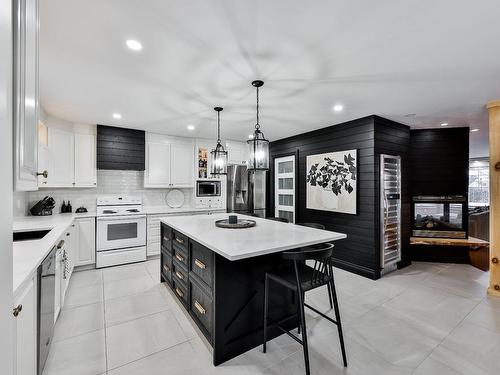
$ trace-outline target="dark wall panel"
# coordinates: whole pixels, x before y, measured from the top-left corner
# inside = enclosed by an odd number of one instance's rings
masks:
[[[469,137],[470,131],[468,127],[461,128],[437,129],[427,129],[411,130],[410,159],[411,174],[410,179],[411,187],[410,196],[423,195],[461,195],[468,196],[469,162]],[[437,246],[421,246],[411,245],[411,260],[422,261],[468,263],[468,248]],[[466,227],[467,231],[468,220],[465,220]],[[466,208],[463,215],[467,215]]]
[[[411,130],[410,158],[412,195],[466,195],[468,191],[469,142],[469,127],[464,128],[432,129]]]
[[[401,155],[407,165],[410,132],[407,126],[375,116],[367,117],[276,141],[270,144],[271,168],[269,175],[268,216],[274,216],[274,158],[295,154],[297,164],[296,205],[296,222],[315,222],[324,224],[327,229],[347,234],[347,239],[335,242],[335,265],[370,278],[380,278],[380,239],[379,168],[379,153]],[[358,156],[358,180],[357,215],[351,215],[310,209],[306,209],[306,156],[315,154],[338,151],[343,151],[357,148]],[[403,215],[406,215],[404,223],[407,227],[404,233],[404,252],[409,241],[408,215],[409,209],[409,195],[407,190],[404,191]],[[408,187],[408,182],[404,181],[404,186]]]
[[[134,170],[143,171],[145,168],[145,132],[139,130],[114,127],[101,125],[97,125],[97,169],[127,170]]]

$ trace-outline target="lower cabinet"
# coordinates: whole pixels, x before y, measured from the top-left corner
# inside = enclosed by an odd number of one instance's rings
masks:
[[[161,271],[161,278],[172,290],[209,342],[212,343],[214,320],[213,285],[214,275],[214,253],[210,250],[169,227],[161,223]]]
[[[75,237],[74,241],[77,245],[75,246],[76,250],[74,265],[79,266],[91,264],[95,263],[95,233],[96,229],[95,224],[95,217],[90,217],[88,218],[78,218],[74,220],[75,225],[75,229],[74,233]]]
[[[36,277],[31,279],[23,290],[15,296],[15,302],[13,311],[15,328],[15,341],[14,350],[15,352],[14,375],[35,375],[37,372],[37,294]]]

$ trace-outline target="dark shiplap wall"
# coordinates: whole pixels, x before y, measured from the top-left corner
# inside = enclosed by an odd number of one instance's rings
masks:
[[[143,171],[145,168],[145,132],[139,130],[114,127],[101,125],[97,125],[97,169],[120,170],[130,170]]]
[[[356,120],[273,142],[270,144],[271,168],[269,175],[268,216],[274,216],[274,158],[287,155],[296,155],[298,159],[297,181],[296,222],[315,222],[322,223],[330,230],[347,233],[348,239],[336,242],[335,253],[336,265],[365,276],[376,278],[380,277],[379,226],[379,185],[378,155],[383,151],[389,153],[399,151],[403,152],[409,141],[409,127],[374,116],[370,116]],[[352,215],[323,211],[306,209],[306,184],[305,180],[307,155],[337,151],[349,150],[358,149],[358,215]]]
[[[469,146],[469,135],[470,131],[468,127],[459,128],[411,130],[410,156],[411,162],[411,183],[413,195],[466,195],[468,190]]]

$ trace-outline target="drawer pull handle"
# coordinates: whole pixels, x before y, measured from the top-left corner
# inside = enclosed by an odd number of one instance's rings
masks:
[[[163,267],[166,272],[170,272],[170,268],[166,265],[163,266]]]
[[[195,265],[201,269],[205,269],[206,267],[206,266],[203,262],[198,259],[195,259],[194,262]]]
[[[175,273],[178,278],[182,280],[184,279],[184,276],[178,271],[175,272]]]
[[[166,242],[168,242],[170,239],[166,237],[163,237],[163,241]]]
[[[175,290],[178,295],[182,298],[184,295],[184,293],[178,288],[175,289]]]
[[[183,244],[184,244],[184,240],[181,239],[177,237],[175,239],[178,243]]]
[[[183,262],[184,260],[184,259],[180,254],[176,253],[175,256],[179,261]]]
[[[206,314],[206,310],[199,302],[195,300],[194,305],[197,310],[203,315]]]
[[[23,307],[22,304],[19,304],[19,305],[13,308],[13,313],[14,317],[17,317],[22,310]]]

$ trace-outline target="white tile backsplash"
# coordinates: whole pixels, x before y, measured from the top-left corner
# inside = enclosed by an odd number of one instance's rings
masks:
[[[56,207],[54,213],[59,212],[63,201],[70,201],[74,211],[81,206],[86,207],[88,211],[96,211],[96,197],[103,195],[118,195],[122,194],[137,195],[141,195],[144,206],[153,206],[166,205],[165,197],[170,189],[145,189],[143,185],[144,173],[140,171],[97,170],[97,187],[93,188],[60,188],[56,189],[46,188],[40,189],[39,191],[27,193],[28,209],[39,200],[48,195],[53,197],[56,202]],[[185,199],[183,207],[193,207],[193,189],[180,189],[184,193]]]

